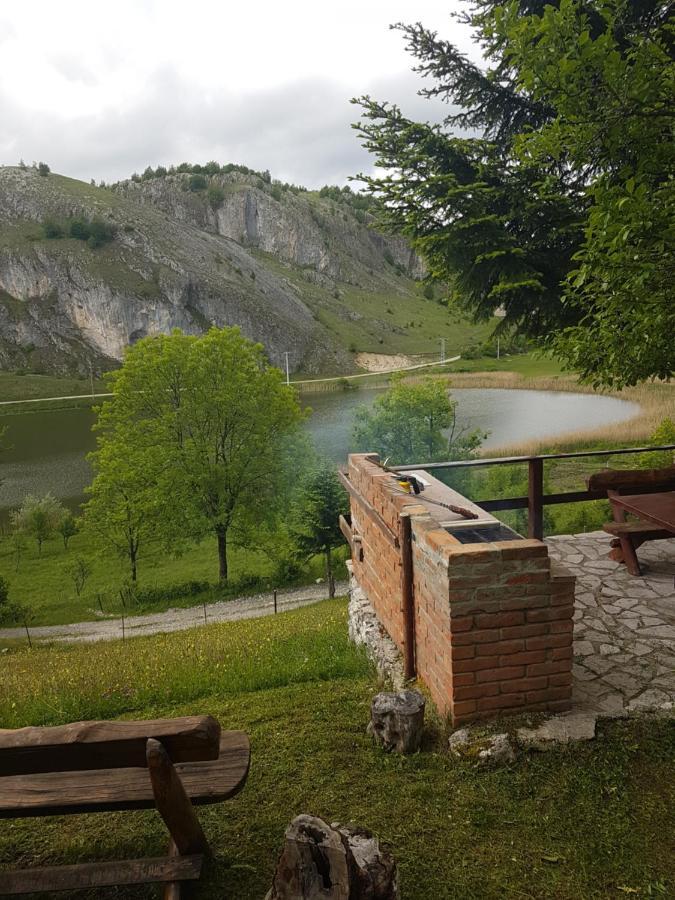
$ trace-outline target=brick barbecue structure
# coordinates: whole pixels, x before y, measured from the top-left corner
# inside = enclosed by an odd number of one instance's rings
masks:
[[[417,675],[425,682],[440,713],[450,716],[454,725],[502,713],[566,710],[571,706],[573,618],[575,578],[549,557],[546,543],[521,537],[484,511],[425,472],[420,472],[428,487],[418,497],[404,492],[393,475],[382,468],[376,454],[351,454],[346,478],[351,498],[351,524],[345,526],[352,548],[353,575],[386,631]],[[470,521],[429,501],[434,500],[470,508],[479,518]]]

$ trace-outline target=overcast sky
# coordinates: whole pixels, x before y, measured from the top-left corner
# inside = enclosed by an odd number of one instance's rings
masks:
[[[477,56],[468,32],[450,17],[461,5],[460,0],[346,0],[329,4],[316,0],[237,0],[236,4],[227,0],[120,0],[102,5],[83,0],[0,0],[0,165],[44,160],[57,172],[84,179],[118,180],[150,165],[205,161],[238,162],[257,169],[270,169],[273,177],[314,187],[327,183],[344,183],[349,175],[368,168],[370,161],[349,125],[357,116],[348,99],[364,93],[398,103],[406,113],[421,119],[439,119],[439,106],[416,96],[422,81],[410,72],[411,58],[405,51],[401,34],[388,30],[389,23],[421,21]]]

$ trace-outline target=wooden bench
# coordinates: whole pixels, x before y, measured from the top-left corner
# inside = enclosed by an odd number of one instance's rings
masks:
[[[112,885],[164,882],[164,900],[179,898],[181,882],[199,879],[204,856],[209,853],[209,846],[192,804],[208,804],[223,801],[235,795],[244,785],[249,770],[250,748],[247,735],[239,731],[222,732],[219,723],[211,716],[200,716],[163,720],[124,722],[81,722],[59,727],[0,730],[0,819],[122,810],[156,808],[167,826],[171,838],[167,857],[161,857],[0,872],[0,895],[79,889]]]
[[[640,470],[607,470],[590,476],[586,482],[589,491],[604,495],[610,500],[614,521],[603,524],[603,530],[613,536],[609,557],[617,561],[625,563],[629,572],[634,575],[640,575],[641,571],[636,552],[637,548],[647,541],[673,537],[673,532],[664,528],[662,524],[639,518],[635,521],[627,521],[626,513],[621,504],[621,495],[663,493],[675,490],[675,465],[662,469]]]

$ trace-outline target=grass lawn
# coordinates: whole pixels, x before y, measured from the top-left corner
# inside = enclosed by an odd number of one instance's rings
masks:
[[[87,395],[91,393],[91,383],[88,378],[66,377],[46,375],[28,374],[22,375],[10,372],[0,372],[0,401],[28,400],[33,398]],[[106,390],[104,382],[94,379],[94,389],[97,394]]]
[[[226,588],[216,584],[218,570],[215,542],[210,540],[189,546],[183,554],[177,557],[157,549],[150,551],[138,563],[138,588],[166,588],[192,581],[211,582],[213,587],[196,595],[186,591],[184,595],[143,603],[133,601],[124,607],[119,591],[128,580],[128,567],[118,556],[93,552],[84,534],[77,534],[70,540],[67,552],[60,537],[46,541],[39,556],[35,542],[29,541],[17,568],[13,544],[10,537],[0,538],[0,575],[8,582],[10,599],[28,604],[33,614],[32,625],[61,624],[100,618],[102,614],[127,616],[161,611],[171,607],[192,606],[284,586],[282,582],[274,583],[272,562],[264,553],[231,547],[228,554],[230,565],[230,580]],[[86,560],[92,572],[78,598],[70,570],[78,557]],[[323,575],[323,558],[315,558],[305,567],[296,583],[307,585]],[[335,572],[338,579],[346,577],[344,566],[338,565]],[[335,555],[338,561],[345,558],[346,548]]]
[[[462,359],[455,363],[450,371],[459,373],[478,372],[482,373],[497,372],[513,372],[523,376],[523,378],[549,376],[554,377],[564,374],[560,364],[557,360],[532,352],[520,355],[505,355],[498,360],[493,357],[483,357],[476,359]]]
[[[0,727],[60,723],[79,718],[120,716],[135,718],[212,712],[226,728],[245,728],[252,741],[252,768],[243,793],[228,803],[202,808],[199,814],[216,854],[195,894],[201,898],[260,899],[267,890],[286,825],[299,812],[311,812],[331,821],[351,821],[372,829],[390,847],[399,864],[402,900],[441,900],[445,898],[612,898],[630,895],[668,898],[675,890],[673,761],[675,756],[675,734],[671,724],[654,720],[617,721],[603,725],[595,742],[524,757],[508,768],[484,772],[445,753],[445,728],[431,713],[423,752],[406,759],[375,750],[365,733],[370,699],[379,686],[362,654],[346,641],[346,602],[337,600],[262,620],[214,625],[190,632],[87,647],[11,651],[0,656]],[[0,865],[28,866],[165,853],[166,832],[153,811],[8,821],[0,831]],[[117,888],[114,897],[154,897],[154,889]]]

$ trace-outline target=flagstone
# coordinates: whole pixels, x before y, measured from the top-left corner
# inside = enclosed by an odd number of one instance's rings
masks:
[[[558,536],[548,539],[550,557],[559,561],[577,577],[574,635],[573,700],[575,706],[604,715],[616,716],[625,714],[626,710],[665,709],[675,704],[675,540],[640,547],[639,556],[645,567],[643,577],[632,577],[623,566],[606,558],[609,550],[607,535],[603,531],[576,536]]]

